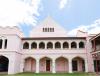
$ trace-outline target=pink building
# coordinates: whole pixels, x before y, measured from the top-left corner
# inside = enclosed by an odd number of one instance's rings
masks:
[[[30,31],[30,37],[24,37],[22,32],[16,27],[8,27],[2,28],[4,27],[0,27],[0,72],[5,72],[5,71],[9,74],[13,74],[23,72],[30,72],[39,73],[43,72],[56,73],[61,73],[66,72],[70,73],[77,72],[93,72],[97,71],[95,69],[96,65],[95,63],[96,59],[94,59],[92,54],[93,48],[92,48],[94,36],[88,35],[86,32],[78,31],[77,35],[73,37],[69,36],[71,37],[68,36],[66,30],[53,21],[50,17],[48,17],[41,23]],[[99,71],[100,67],[100,59],[99,57],[97,62],[99,66],[97,66]],[[100,42],[99,42],[98,41],[97,46],[99,51],[97,52],[100,52]],[[100,41],[100,38],[99,40]]]

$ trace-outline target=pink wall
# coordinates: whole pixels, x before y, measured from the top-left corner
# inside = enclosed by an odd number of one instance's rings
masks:
[[[78,71],[82,72],[83,71],[82,68],[82,60],[78,60]]]
[[[82,61],[83,59],[77,57],[77,58],[72,59],[77,61],[77,66],[78,70],[76,71],[81,72],[83,72],[82,65],[83,67]]]
[[[51,60],[48,58],[44,58],[40,59],[40,60],[39,64],[40,63],[39,67],[39,71],[42,72],[46,72],[46,59],[47,59]],[[50,61],[50,73],[52,70],[52,61]]]
[[[35,72],[36,70],[36,61],[34,60],[35,59],[29,58],[25,60],[24,71],[27,72]]]
[[[68,72],[68,61],[64,58],[58,58],[56,61],[56,72]]]
[[[46,66],[45,59],[46,58],[44,58],[40,60],[40,65],[39,66],[40,72],[45,72],[46,71],[45,68],[46,67],[45,64]]]

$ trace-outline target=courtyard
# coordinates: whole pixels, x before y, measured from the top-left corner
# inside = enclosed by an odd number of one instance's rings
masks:
[[[54,74],[48,73],[38,73],[40,74],[32,73],[20,73],[18,74],[12,75],[0,74],[0,76],[100,76],[95,74],[96,73],[71,73],[73,74],[65,73],[58,73]]]

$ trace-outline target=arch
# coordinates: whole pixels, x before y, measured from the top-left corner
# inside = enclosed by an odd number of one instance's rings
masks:
[[[77,48],[77,46],[76,42],[72,42],[71,44],[71,48]]]
[[[31,57],[26,57],[28,58],[25,58],[24,68],[24,72],[35,72],[36,70],[36,60],[35,59]]]
[[[60,56],[55,59],[56,60],[60,58],[65,58],[67,60],[69,59],[64,56]]]
[[[81,57],[77,56],[73,58],[72,61],[72,70],[74,71],[81,72],[85,72],[85,59]]]
[[[79,42],[79,48],[84,48],[85,47],[84,42],[80,41],[82,42]]]
[[[35,60],[36,60],[36,59],[30,56],[26,57],[25,56],[24,60],[31,58]]]
[[[0,49],[2,49],[2,45],[3,41],[4,40],[0,39]]]
[[[35,42],[34,41],[31,45],[31,49],[36,49],[37,47],[37,43]]]
[[[44,56],[40,58],[40,60],[44,58],[46,58],[52,60],[52,58],[47,56]]]
[[[48,42],[47,45],[47,49],[53,49],[53,43],[52,42]]]
[[[39,66],[39,71],[42,72],[51,72],[52,70],[52,59],[48,57],[42,57],[39,62],[40,63]]]
[[[8,72],[9,63],[9,59],[8,58],[4,56],[0,56],[0,72]]]
[[[44,42],[40,42],[39,45],[40,50],[41,49],[45,49],[45,43]]]
[[[68,59],[64,57],[59,57],[55,60],[56,66],[56,72],[68,72],[68,66],[69,68],[68,63]]]
[[[60,42],[56,42],[55,45],[55,49],[57,49],[61,48],[61,43]]]
[[[83,57],[79,56],[76,56],[72,58],[72,60],[76,58],[82,59],[85,60]]]
[[[69,46],[68,42],[64,42],[63,45],[64,50],[65,49],[70,47]]]
[[[29,43],[27,42],[26,41],[23,45],[23,49],[29,49]]]

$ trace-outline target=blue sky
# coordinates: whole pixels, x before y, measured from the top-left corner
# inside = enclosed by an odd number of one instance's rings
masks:
[[[7,14],[7,16],[5,16],[6,13],[4,13],[0,19],[1,21],[3,17],[4,18],[6,18],[7,17],[8,19],[8,15],[10,16],[9,19],[9,22],[7,22],[7,19],[3,21],[2,20],[2,24],[0,24],[0,25],[11,26],[11,25],[14,26],[16,25],[21,28],[22,31],[24,32],[25,36],[29,36],[30,29],[31,30],[36,26],[42,21],[49,15],[50,16],[58,23],[68,31],[69,31],[69,34],[73,35],[73,31],[74,33],[78,30],[80,30],[88,32],[92,34],[92,33],[96,34],[94,33],[98,33],[100,32],[99,28],[100,30],[100,0],[16,0],[18,1],[14,0],[9,0],[9,2],[7,2],[11,5],[11,7],[4,8],[6,7],[4,6],[0,6],[5,9],[10,9],[11,12]],[[15,13],[13,9],[21,9],[16,11],[19,11],[16,13]],[[4,5],[9,5],[7,4],[5,4],[5,2],[4,3],[0,2],[1,3]],[[12,18],[11,15],[13,14],[11,13],[14,13]],[[0,0],[3,1],[7,1],[8,0]],[[22,8],[17,7],[17,5],[21,7]],[[13,5],[16,8],[12,8]],[[2,10],[5,12],[7,11]],[[14,18],[15,18],[17,19],[14,20]],[[13,4],[11,4],[9,3],[13,3]],[[15,2],[17,4],[14,4]],[[19,14],[17,15],[16,15],[17,13]],[[10,21],[10,17],[11,17],[11,19]],[[6,24],[5,22],[6,20]],[[13,21],[12,19],[13,18]],[[11,24],[12,23],[14,24]]]

